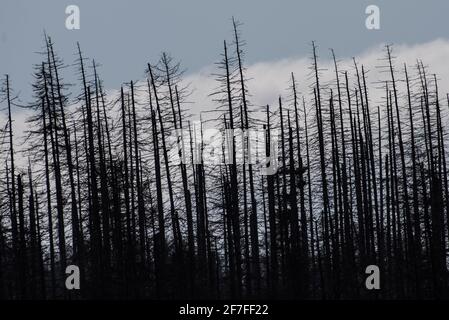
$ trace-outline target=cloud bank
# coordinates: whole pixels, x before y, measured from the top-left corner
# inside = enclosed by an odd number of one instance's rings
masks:
[[[249,99],[252,106],[263,106],[268,104],[276,106],[279,95],[286,98],[290,94],[289,90],[291,75],[293,71],[297,82],[299,95],[305,97],[306,102],[310,102],[313,97],[311,86],[314,82],[311,66],[312,62],[311,55],[304,57],[291,57],[276,61],[264,61],[252,64],[247,66],[248,89],[250,94]],[[437,74],[439,82],[439,92],[443,99],[449,90],[449,39],[437,39],[430,42],[412,45],[401,44],[392,46],[398,81],[403,79],[402,71],[404,63],[408,65],[410,76],[415,76],[415,67],[418,58],[428,67],[428,75]],[[385,90],[380,83],[390,79],[389,74],[385,73],[385,59],[386,55],[384,43],[366,50],[355,58],[359,67],[363,64],[367,73],[367,82],[371,107],[385,104],[383,97]],[[217,88],[217,83],[212,74],[217,72],[215,66],[206,66],[197,72],[186,75],[183,81],[193,91],[188,100],[192,102],[189,107],[194,119],[199,117],[202,112],[214,110],[216,104],[210,95]],[[318,47],[319,64],[321,76],[320,81],[324,85],[335,82],[335,75],[334,66],[330,50]],[[30,115],[21,109],[14,111],[14,130],[16,136],[23,136],[27,128],[26,118]],[[355,75],[353,57],[339,57],[337,51],[336,54],[340,72],[349,71],[351,84],[355,85]],[[0,125],[3,129],[7,122],[6,105],[2,105],[2,111],[0,115]],[[114,95],[118,89],[109,89],[110,95]],[[324,90],[324,98],[325,96],[329,93]],[[399,81],[398,86],[405,85]],[[339,81],[344,81],[343,76]]]

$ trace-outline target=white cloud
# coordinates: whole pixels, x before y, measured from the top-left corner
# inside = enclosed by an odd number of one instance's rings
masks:
[[[312,97],[310,86],[314,81],[310,70],[311,57],[304,57],[288,58],[277,61],[268,61],[260,62],[247,66],[247,76],[250,80],[248,86],[252,105],[259,106],[270,104],[277,106],[277,99],[279,95],[287,98],[291,75],[293,71],[299,86],[298,91],[306,97],[306,101],[310,101]],[[439,80],[440,95],[444,97],[449,87],[449,40],[443,39],[437,39],[427,43],[411,45],[394,45],[393,50],[398,81],[403,78],[402,72],[403,64],[407,63],[410,73],[415,73],[414,69],[417,59],[421,59],[429,67],[428,74],[436,73]],[[186,76],[184,82],[189,84],[193,92],[189,99],[192,103],[191,112],[196,115],[203,111],[214,109],[214,103],[209,95],[213,92],[217,85],[213,75],[216,71],[214,66],[205,66],[202,70]],[[389,75],[381,72],[379,66],[385,65],[385,49],[384,45],[379,45],[365,51],[355,58],[360,66],[363,64],[368,72],[368,83],[371,106],[375,106],[384,103],[381,98],[384,94],[384,89],[378,86],[378,81],[389,79]],[[319,60],[319,66],[322,70],[320,83],[325,84],[330,81],[334,81],[335,74],[330,51],[322,48],[318,48]],[[19,110],[14,113],[14,127],[17,136],[21,136],[26,129],[26,115],[24,111]],[[349,71],[351,84],[355,83],[352,57],[339,57],[336,51],[340,71]],[[0,116],[0,126],[4,128],[6,121],[6,113],[2,112]],[[119,91],[113,90],[108,90],[111,95]],[[16,144],[20,146],[21,142],[16,140]],[[341,81],[345,80],[341,76]]]
[[[311,73],[311,57],[288,58],[277,61],[258,62],[247,67],[247,76],[251,79],[248,83],[249,91],[251,95],[250,100],[253,105],[258,106],[269,104],[277,105],[277,101],[279,94],[285,97],[289,94],[288,90],[290,83],[291,72],[294,72],[299,88],[299,92],[305,96],[307,101],[312,98],[310,86],[314,80]],[[440,93],[444,96],[449,87],[449,40],[443,39],[437,39],[427,43],[412,45],[393,45],[393,52],[394,62],[398,80],[403,80],[403,63],[407,64],[409,73],[415,76],[415,66],[418,58],[428,67],[428,76],[436,72],[439,82]],[[381,98],[384,94],[384,89],[379,86],[378,82],[391,79],[388,73],[382,72],[380,67],[386,65],[384,60],[386,56],[385,45],[382,44],[367,50],[355,58],[360,68],[362,64],[367,72],[369,97],[372,105],[383,103]],[[217,85],[214,79],[211,75],[215,69],[209,66],[198,72],[186,77],[185,82],[190,84],[194,92],[190,99],[194,102],[192,110],[198,112],[214,109],[212,99],[208,96]],[[322,70],[320,80],[323,85],[335,79],[334,67],[330,50],[318,48],[319,66]],[[355,83],[355,72],[352,57],[339,57],[336,51],[339,70],[343,71],[347,70],[349,75],[351,84]],[[339,81],[344,81],[343,76]]]

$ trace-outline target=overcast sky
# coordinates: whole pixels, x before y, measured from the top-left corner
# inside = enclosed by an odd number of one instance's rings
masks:
[[[157,59],[161,51],[167,51],[180,60],[190,74],[194,74],[206,66],[212,65],[219,58],[223,39],[231,38],[231,16],[243,22],[242,33],[247,42],[246,59],[247,64],[293,58],[303,57],[310,54],[310,40],[316,40],[323,55],[327,55],[330,47],[334,48],[339,57],[352,57],[382,43],[406,44],[410,45],[428,42],[438,38],[449,38],[449,1],[441,0],[418,1],[412,0],[379,1],[345,0],[334,1],[312,0],[279,0],[275,1],[259,0],[149,0],[143,1],[67,0],[0,0],[0,74],[10,74],[15,89],[27,97],[30,89],[32,65],[41,59],[36,53],[42,47],[44,30],[53,38],[57,51],[66,63],[73,63],[76,41],[79,41],[87,57],[94,58],[103,65],[101,72],[107,88],[117,88],[122,82],[143,77],[146,63]],[[81,16],[81,30],[66,30],[65,25],[65,7],[72,4],[79,5]],[[365,9],[370,3],[380,7],[381,30],[367,30],[365,26]],[[70,78],[71,71],[65,76]]]

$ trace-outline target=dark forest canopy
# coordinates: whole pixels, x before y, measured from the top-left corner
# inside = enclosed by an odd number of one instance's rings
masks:
[[[216,72],[217,90],[211,94],[217,104],[209,111],[213,116],[196,126],[191,122],[187,102],[189,89],[182,86],[183,71],[179,63],[163,52],[159,61],[146,64],[146,81],[124,83],[117,95],[106,95],[96,62],[85,57],[78,43],[75,67],[64,64],[49,36],[45,36],[42,62],[34,67],[34,101],[25,106],[30,112],[25,144],[14,130],[13,110],[19,104],[14,94],[13,76],[4,76],[0,102],[8,120],[1,125],[0,186],[0,299],[109,299],[238,298],[348,299],[447,298],[449,293],[447,254],[449,246],[449,195],[445,120],[449,114],[448,101],[439,90],[437,79],[419,60],[414,66],[396,65],[387,45],[383,69],[389,79],[379,85],[385,93],[380,106],[371,103],[365,67],[355,61],[352,71],[341,70],[334,55],[334,80],[323,84],[315,43],[312,47],[311,90],[305,98],[297,92],[297,83],[292,72],[288,97],[279,97],[278,104],[256,107],[250,103],[239,24],[233,20],[232,42],[224,42]],[[206,164],[191,160],[195,156],[202,158],[202,137],[207,127],[236,130],[263,129],[262,144],[270,161],[277,160],[279,170],[267,175],[263,166],[237,160],[236,148],[227,149],[228,164]],[[81,290],[68,291],[65,287],[66,268],[70,264],[80,268]],[[365,288],[366,268],[377,264],[381,275],[381,290],[370,291]],[[62,77],[62,68],[78,74],[79,82],[67,84]],[[228,147],[252,143],[251,139],[231,137],[226,140]],[[178,129],[188,133],[174,141],[170,138]],[[276,155],[271,144],[275,134],[279,134]],[[173,151],[182,157],[184,161],[173,161]],[[17,145],[25,145],[19,153]]]

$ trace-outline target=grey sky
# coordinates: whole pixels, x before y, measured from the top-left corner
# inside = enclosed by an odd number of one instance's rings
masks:
[[[157,59],[161,51],[167,51],[182,61],[183,66],[191,73],[218,60],[222,47],[222,40],[232,38],[230,17],[234,16],[244,24],[242,31],[247,44],[247,63],[307,55],[310,51],[310,41],[315,39],[323,51],[333,47],[339,56],[352,56],[382,42],[411,44],[424,42],[439,38],[449,38],[449,1],[439,0],[422,1],[414,0],[367,0],[314,1],[286,0],[273,1],[261,0],[152,0],[148,1],[52,0],[29,1],[17,0],[0,0],[0,74],[10,73],[14,88],[26,97],[30,90],[32,65],[41,59],[35,52],[40,50],[43,43],[43,29],[53,38],[57,51],[66,63],[73,63],[76,41],[79,41],[86,56],[94,58],[103,65],[100,71],[107,88],[117,87],[124,81],[143,78],[146,63]],[[365,7],[370,4],[379,5],[381,12],[381,31],[370,31],[365,28]],[[79,5],[81,15],[81,29],[69,31],[65,27],[65,7],[71,4]],[[67,72],[66,77],[71,81],[73,72]]]

